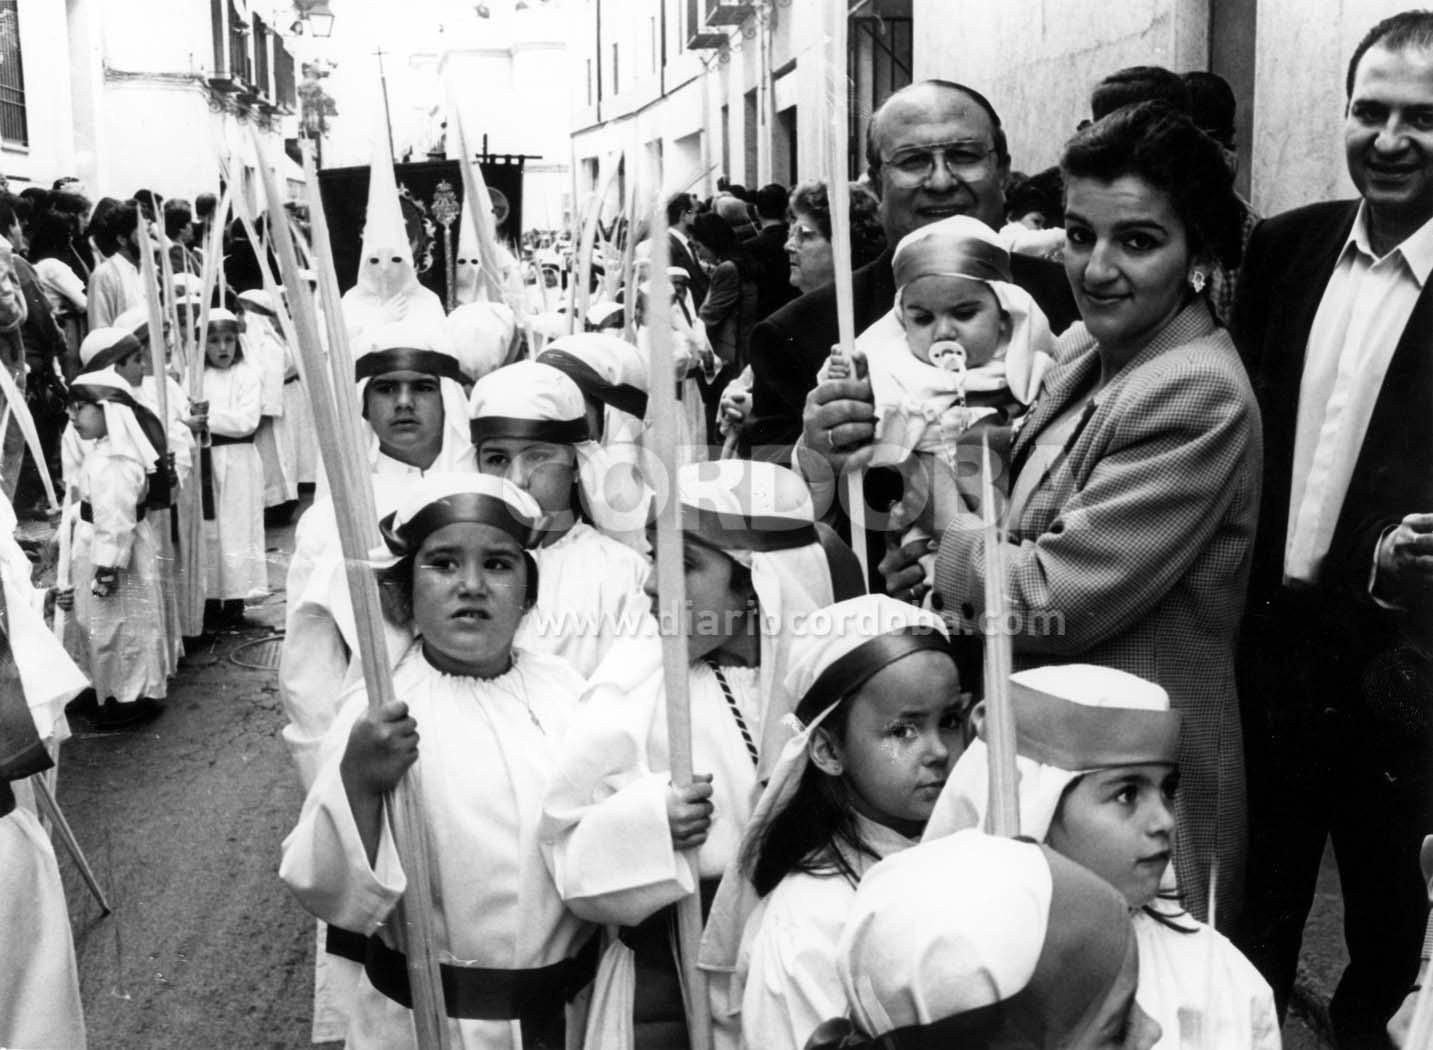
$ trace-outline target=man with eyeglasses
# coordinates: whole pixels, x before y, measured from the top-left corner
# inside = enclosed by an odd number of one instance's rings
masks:
[[[929,80],[913,84],[892,95],[872,116],[867,132],[867,158],[871,188],[877,193],[886,249],[876,260],[851,274],[856,332],[862,331],[892,307],[895,291],[890,261],[900,238],[919,227],[956,214],[972,215],[998,230],[1004,219],[1004,187],[1011,163],[999,117],[982,94],[949,81]],[[830,459],[834,448],[854,447],[863,439],[854,425],[803,430],[802,415],[816,386],[816,373],[838,339],[834,284],[811,291],[784,306],[753,328],[749,347],[754,376],[752,415],[748,430],[753,458],[789,464],[797,438],[809,454]],[[1013,278],[1037,300],[1056,331],[1064,330],[1077,314],[1062,268],[1042,260],[1015,255],[1012,260]],[[858,419],[870,420],[870,406],[852,407]]]

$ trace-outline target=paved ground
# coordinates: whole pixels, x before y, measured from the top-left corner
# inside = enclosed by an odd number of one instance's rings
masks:
[[[98,731],[78,716],[62,760],[59,798],[116,911],[104,918],[66,856],[60,859],[74,923],[90,1046],[99,1050],[298,1050],[308,1045],[312,989],[313,925],[276,880],[279,847],[302,802],[295,777],[278,735],[282,720],[273,670],[240,666],[263,661],[265,646],[254,644],[282,628],[284,575],[292,528],[269,533],[271,597],[248,611],[256,626],[220,637],[186,659],[163,716],[141,729]],[[1288,1050],[1325,1050],[1323,1009],[1343,964],[1337,879],[1327,856],[1315,911],[1310,921],[1298,1001],[1284,1032]]]

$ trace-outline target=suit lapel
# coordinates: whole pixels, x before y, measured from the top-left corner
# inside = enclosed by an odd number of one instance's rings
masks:
[[[1042,392],[1024,422],[1019,424],[1019,429],[1011,448],[1012,462],[1012,478],[1017,475],[1029,453],[1035,438],[1051,421],[1059,416],[1076,396],[1094,381],[1099,361],[1093,340],[1089,340],[1088,345],[1077,350],[1072,347],[1073,356],[1051,373]]]

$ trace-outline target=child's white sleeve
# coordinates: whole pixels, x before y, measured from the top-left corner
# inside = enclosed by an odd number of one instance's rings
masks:
[[[372,934],[387,918],[407,887],[386,817],[381,822],[380,839],[374,863],[370,865],[351,810],[340,772],[340,761],[353,723],[367,701],[361,690],[350,698],[324,743],[324,759],[318,775],[305,800],[298,822],[283,843],[279,876],[305,909],[327,923],[365,935]]]
[[[212,400],[209,407],[208,424],[212,433],[227,437],[244,437],[253,433],[259,425],[262,412],[262,392],[259,374],[255,368],[236,364],[230,368],[229,396],[222,404]]]
[[[102,567],[125,568],[129,566],[137,522],[137,507],[143,491],[144,475],[142,468],[132,460],[114,459],[105,468],[93,472],[89,501],[92,509],[94,534],[92,552],[92,564]]]
[[[651,769],[645,747],[650,727],[648,698],[603,685],[587,696],[563,741],[560,762],[544,804],[539,834],[543,855],[560,895],[576,916],[595,922],[634,925],[696,890],[693,861],[673,845],[667,812],[670,773]]]

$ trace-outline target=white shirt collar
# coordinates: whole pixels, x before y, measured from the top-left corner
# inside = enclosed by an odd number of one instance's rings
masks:
[[[1433,270],[1433,218],[1431,218],[1392,250],[1401,256],[1420,288],[1426,285]],[[1355,220],[1340,257],[1345,256],[1351,247],[1375,261],[1380,257],[1372,250],[1367,233],[1367,202],[1361,202]]]
[[[669,232],[678,239],[683,246],[689,246],[689,238],[683,231],[676,227],[668,227]]]

